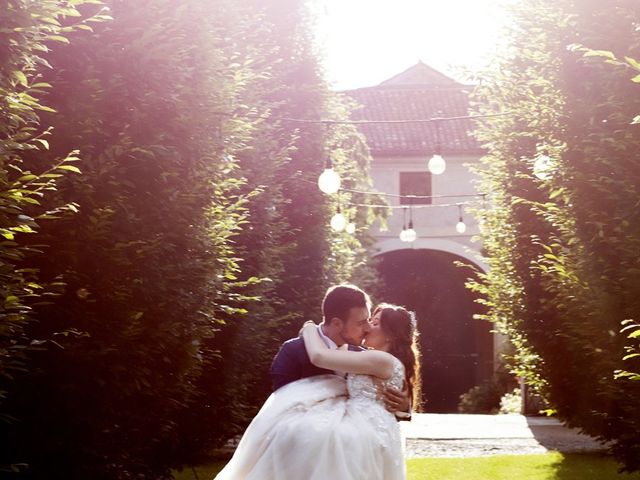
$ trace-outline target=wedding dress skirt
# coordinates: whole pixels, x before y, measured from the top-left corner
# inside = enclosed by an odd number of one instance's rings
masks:
[[[337,375],[324,375],[305,378],[284,386],[270,396],[245,432],[232,459],[214,479],[218,480],[401,480],[405,478],[405,468],[399,428],[394,416],[384,408],[380,393],[385,384],[401,389],[404,372],[402,364],[398,361],[391,379],[385,381],[366,375],[348,375],[347,380]]]

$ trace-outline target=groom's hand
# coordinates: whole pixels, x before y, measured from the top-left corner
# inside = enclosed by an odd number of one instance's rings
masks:
[[[385,388],[384,395],[385,406],[390,413],[401,412],[409,412],[411,407],[409,395],[409,389],[405,381],[402,391],[395,388],[389,387]]]

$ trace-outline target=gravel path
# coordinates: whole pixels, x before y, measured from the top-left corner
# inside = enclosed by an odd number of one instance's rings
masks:
[[[528,442],[521,442],[510,439],[470,439],[448,440],[422,439],[407,439],[405,447],[405,455],[407,458],[426,457],[475,457],[495,455],[521,454],[544,453],[549,451],[534,441]]]
[[[606,451],[606,447],[592,438],[564,426],[556,419],[532,417],[517,415],[460,415],[416,414],[411,422],[401,422],[401,428],[406,439],[405,448],[406,458],[425,457],[473,457],[493,455],[542,453],[549,451],[558,451],[566,453],[581,452],[599,452]]]

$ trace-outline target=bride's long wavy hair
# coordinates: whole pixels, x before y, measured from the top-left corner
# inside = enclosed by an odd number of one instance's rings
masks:
[[[414,411],[419,411],[421,404],[421,389],[420,356],[417,327],[414,318],[410,312],[403,307],[386,303],[381,303],[374,310],[372,316],[380,313],[380,327],[390,340],[390,347],[388,353],[392,354],[403,363],[405,370],[405,379],[409,387],[409,392]]]

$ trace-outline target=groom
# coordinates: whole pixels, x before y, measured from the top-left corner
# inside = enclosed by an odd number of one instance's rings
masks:
[[[328,347],[334,349],[346,344],[350,350],[362,350],[360,344],[370,329],[369,322],[371,302],[368,295],[357,286],[344,284],[330,287],[327,291],[322,303],[323,320],[318,329],[320,335]],[[298,337],[289,340],[284,343],[274,358],[270,371],[274,391],[291,382],[311,376],[336,373],[314,366],[310,361],[302,337]],[[396,415],[397,419],[410,419],[410,401],[407,387],[402,391],[388,387],[384,392],[386,408]]]

